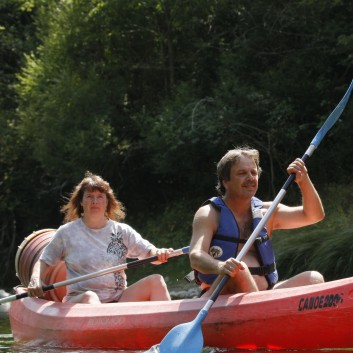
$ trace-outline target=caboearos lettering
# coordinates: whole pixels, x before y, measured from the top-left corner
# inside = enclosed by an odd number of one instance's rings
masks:
[[[308,297],[304,297],[299,300],[298,311],[311,310],[315,310],[327,308],[332,307],[336,307],[337,305],[338,304],[343,302],[343,296],[342,292],[341,294],[335,293],[337,294],[331,294],[318,296]]]

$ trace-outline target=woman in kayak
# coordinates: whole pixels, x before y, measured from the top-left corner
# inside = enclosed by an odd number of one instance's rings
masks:
[[[125,263],[127,258],[137,258],[141,259],[152,256],[158,256],[158,260],[155,264],[166,262],[173,249],[157,248],[127,224],[121,222],[125,216],[124,207],[116,198],[108,182],[97,175],[87,172],[84,179],[76,186],[67,204],[63,206],[62,211],[65,215],[65,224],[58,229],[53,237],[34,266],[28,289],[29,296],[39,297],[43,296],[42,286],[46,285],[43,281],[50,267],[55,265],[61,260],[65,261],[67,276],[67,280]],[[164,278],[158,274],[148,276],[127,287],[125,271],[119,271],[76,283],[67,286],[67,293],[62,302],[79,303],[95,303],[160,300],[171,300]]]

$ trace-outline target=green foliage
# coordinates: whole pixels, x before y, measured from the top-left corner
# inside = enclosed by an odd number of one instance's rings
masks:
[[[17,136],[15,132],[16,120],[16,107],[17,97],[14,89],[15,79],[15,75],[23,62],[23,53],[26,53],[32,45],[36,43],[33,31],[32,13],[21,8],[22,0],[3,0],[0,5],[0,98],[0,184],[7,181],[16,162],[17,154],[16,147],[18,144]],[[5,189],[7,193],[9,189]]]
[[[328,230],[324,228],[318,229],[314,230],[301,230],[301,234],[297,231],[293,232],[298,234],[281,234],[287,239],[275,240],[275,246],[277,250],[277,263],[280,275],[280,279],[288,278],[303,271],[310,270],[316,270],[322,273],[327,281],[342,278],[353,276],[353,248],[352,243],[353,229],[349,228],[345,230]]]
[[[89,21],[89,16],[83,11],[88,9],[71,7],[69,3],[61,3],[63,7],[51,12],[52,22],[47,30],[51,33],[43,38],[43,46],[39,48],[40,58],[33,56],[27,56],[27,66],[21,75],[18,90],[21,97],[20,114],[21,118],[20,127],[21,135],[31,141],[34,157],[41,162],[49,175],[55,175],[59,178],[78,179],[86,169],[102,169],[102,163],[109,163],[109,159],[104,161],[101,157],[112,143],[112,126],[109,120],[113,108],[108,103],[114,96],[117,101],[122,101],[122,93],[119,89],[121,78],[116,74],[109,84],[105,79],[105,75],[111,74],[100,69],[98,53],[102,54],[96,47],[97,43],[94,36],[89,36],[81,44],[83,25]],[[93,54],[89,55],[90,50]]]
[[[95,72],[86,72],[90,84],[71,73],[61,72],[60,78],[58,77],[55,85],[46,85],[47,99],[43,98],[35,103],[29,98],[25,100],[33,102],[27,105],[26,115],[21,125],[24,137],[29,140],[34,141],[33,148],[34,157],[43,163],[49,175],[64,176],[79,179],[85,170],[92,168],[97,168],[97,164],[105,161],[100,158],[104,153],[105,149],[112,143],[112,126],[106,122],[109,113],[101,96],[96,93],[105,90],[102,82],[97,82]],[[22,78],[22,84],[25,85],[26,78]],[[72,168],[74,164],[76,168]]]
[[[280,279],[288,278],[303,271],[310,270],[316,270],[324,274],[325,280],[330,280],[353,276],[353,228],[351,222],[353,215],[353,208],[351,202],[351,197],[353,190],[353,184],[348,184],[343,188],[339,185],[330,185],[323,194],[323,200],[326,215],[325,220],[313,226],[289,231],[278,231],[273,234],[273,239],[276,252],[276,259],[280,274]]]
[[[272,199],[286,177],[286,167],[292,159],[302,155],[319,127],[341,98],[353,76],[352,45],[353,37],[352,30],[353,2],[346,0],[257,1],[199,0],[188,3],[180,0],[125,1],[91,0],[3,0],[0,6],[0,226],[5,238],[18,244],[30,232],[41,227],[56,227],[61,220],[58,210],[63,200],[87,169],[100,174],[110,182],[129,211],[129,218],[143,234],[158,234],[160,238],[183,246],[188,239],[192,214],[202,201],[214,194],[215,164],[226,151],[237,145],[246,144],[260,149],[263,172],[259,197]],[[333,183],[347,187],[353,174],[351,136],[353,128],[352,109],[350,104],[340,120],[328,134],[309,165],[310,173],[316,185],[323,190]],[[335,190],[327,201],[325,225],[342,233],[342,239],[349,237],[350,223],[346,212],[351,208],[344,194],[340,198],[344,204],[335,199],[339,187],[331,186]],[[297,201],[299,193],[289,192],[288,201]],[[13,257],[14,248],[4,248]],[[319,224],[312,231],[322,232]]]
[[[159,214],[153,213],[147,211],[127,217],[127,222],[131,225],[154,244],[159,247],[178,249],[189,245],[191,234],[191,227],[194,213],[199,205],[195,205],[189,200],[178,200],[167,205]],[[184,281],[183,277],[190,272],[190,266],[187,254],[170,260],[170,263],[162,266],[147,266],[142,269],[140,268],[132,269],[129,273],[129,280],[134,281],[146,275],[154,273],[160,273],[167,277],[170,282],[180,281],[182,285]]]

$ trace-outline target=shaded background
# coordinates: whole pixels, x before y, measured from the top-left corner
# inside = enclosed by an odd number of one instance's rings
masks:
[[[215,194],[215,165],[224,153],[235,146],[245,144],[259,149],[263,171],[258,197],[269,200],[276,195],[286,178],[286,167],[294,158],[302,156],[318,129],[341,99],[353,77],[353,2],[348,0],[325,1],[321,0],[282,1],[264,0],[243,1],[223,0],[172,1],[78,0],[2,0],[0,4],[0,212],[0,286],[7,288],[19,283],[15,276],[14,260],[18,245],[32,232],[44,228],[58,228],[63,218],[59,211],[72,189],[82,179],[86,169],[101,175],[110,183],[127,210],[126,221],[156,245],[176,248],[189,245],[193,214],[204,200]],[[324,201],[326,212],[325,222],[302,230],[281,233],[287,236],[274,237],[280,273],[285,277],[311,267],[321,271],[330,279],[351,275],[352,201],[353,148],[352,143],[353,105],[349,104],[341,118],[328,134],[308,164],[310,174]],[[179,279],[190,270],[186,257],[158,269],[170,278]],[[293,185],[284,202],[294,204],[300,202],[299,190]],[[146,274],[140,269],[131,271],[131,278]],[[147,266],[145,272],[156,271],[156,267]]]

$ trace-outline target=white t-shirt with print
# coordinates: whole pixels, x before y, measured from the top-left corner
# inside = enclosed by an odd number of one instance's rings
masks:
[[[67,279],[75,278],[87,274],[111,267],[126,263],[126,258],[145,258],[151,250],[155,248],[150,242],[145,239],[129,225],[111,220],[109,220],[104,228],[98,229],[92,229],[88,228],[81,218],[61,226],[57,231],[45,249],[40,258],[44,262],[51,266],[55,265],[61,260],[65,261],[67,273]],[[67,286],[67,295],[76,295],[89,290],[96,292],[102,302],[110,302],[118,299],[127,285],[125,271],[119,271],[76,283]]]

